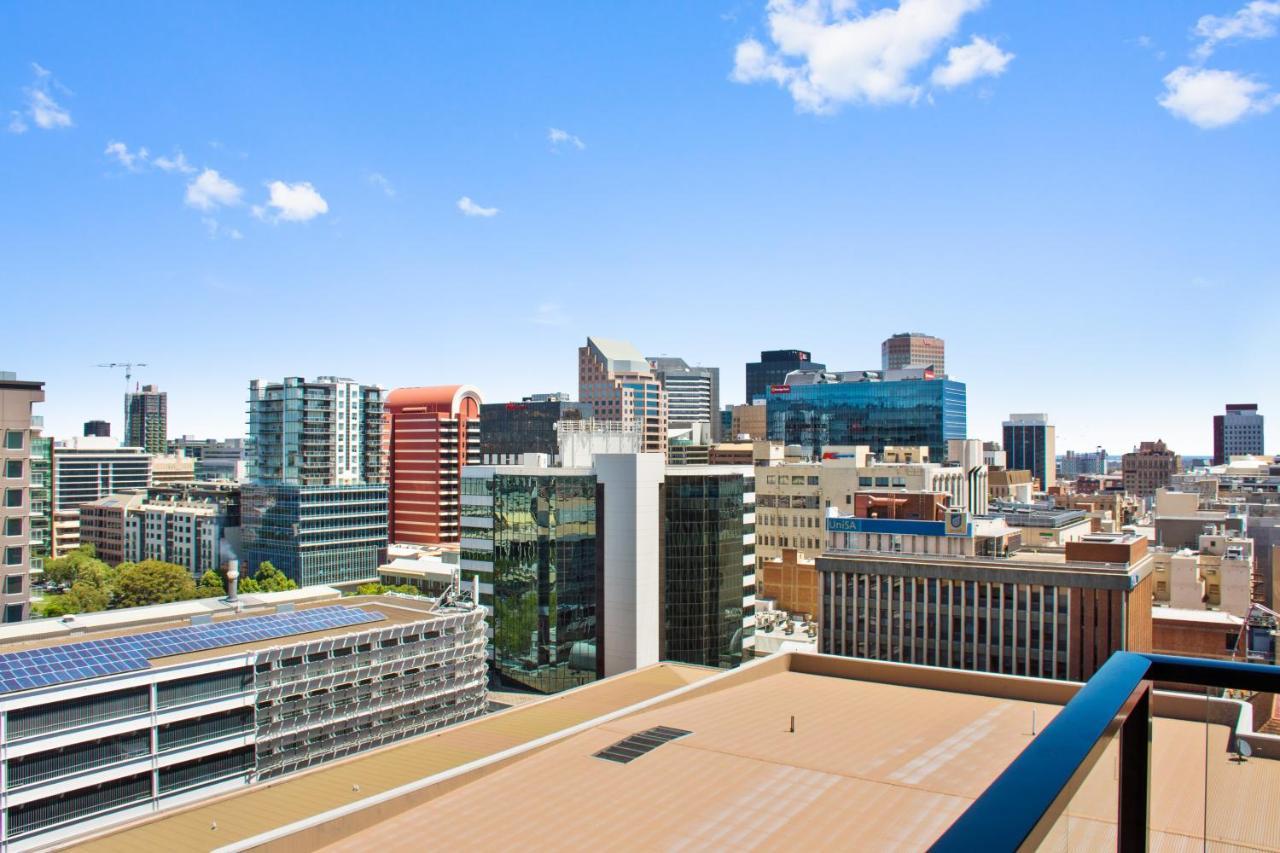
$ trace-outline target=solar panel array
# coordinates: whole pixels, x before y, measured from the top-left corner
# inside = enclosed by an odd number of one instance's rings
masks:
[[[691,731],[662,726],[658,726],[630,736],[594,754],[597,757],[618,763],[626,764],[668,742],[689,735]]]
[[[148,659],[232,646],[240,644],[380,621],[387,618],[379,612],[339,606],[332,606],[173,629],[73,643],[0,655],[0,694],[148,668]]]

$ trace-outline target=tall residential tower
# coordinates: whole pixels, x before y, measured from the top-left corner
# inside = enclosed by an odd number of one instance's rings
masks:
[[[143,385],[140,391],[125,394],[125,414],[124,445],[132,447],[140,447],[152,454],[163,454],[167,452],[167,393],[159,391],[156,385]]]
[[[4,622],[18,622],[26,618],[29,604],[32,539],[32,447],[39,434],[39,420],[33,413],[34,404],[44,401],[43,382],[18,380],[15,373],[0,371],[0,474],[4,479],[0,504],[0,592],[3,602],[0,617]]]

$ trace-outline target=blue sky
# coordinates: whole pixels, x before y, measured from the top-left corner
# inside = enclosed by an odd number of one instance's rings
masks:
[[[0,278],[7,307],[0,366],[47,382],[46,430],[67,437],[90,417],[120,421],[122,375],[93,366],[103,361],[148,361],[138,377],[170,391],[170,434],[240,435],[249,378],[338,373],[389,387],[470,381],[492,401],[576,387],[576,349],[588,334],[629,339],[644,351],[722,366],[725,402],[742,399],[742,366],[764,348],[803,347],[835,369],[875,367],[884,336],[911,328],[946,338],[950,373],[968,383],[970,435],[993,439],[1008,411],[1049,411],[1060,447],[1121,449],[1160,436],[1186,454],[1210,451],[1210,418],[1226,402],[1254,402],[1280,420],[1275,368],[1280,244],[1280,4],[1263,1],[1037,3],[965,0],[809,5],[724,0],[719,3],[301,4],[6,4],[0,11]]]

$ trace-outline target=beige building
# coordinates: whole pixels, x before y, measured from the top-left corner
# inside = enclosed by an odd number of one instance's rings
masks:
[[[1021,503],[1030,503],[1033,496],[1034,485],[1030,471],[1024,470],[993,470],[988,473],[990,500],[1000,500]]]
[[[754,441],[767,439],[767,409],[765,405],[748,405],[733,405],[732,410],[730,434],[724,438],[728,440],[739,440],[748,439]]]
[[[1141,497],[1152,497],[1159,488],[1168,488],[1171,484],[1173,476],[1181,472],[1181,457],[1169,449],[1161,439],[1154,442],[1142,442],[1137,449],[1122,456],[1122,472],[1124,488],[1127,493]]]
[[[1154,600],[1156,604],[1186,610],[1221,610],[1239,617],[1246,617],[1253,598],[1254,575],[1253,540],[1214,528],[1200,536],[1198,549],[1153,549]]]
[[[39,418],[32,413],[34,405],[44,400],[43,382],[18,380],[15,373],[0,372],[0,476],[3,480],[0,491],[0,601],[3,605],[0,616],[4,622],[19,622],[27,617],[30,593],[32,494],[31,460],[33,439],[39,436]]]
[[[151,485],[159,485],[195,481],[195,469],[196,459],[174,454],[152,456],[151,465]]]
[[[668,404],[666,392],[647,359],[629,342],[589,337],[585,346],[579,348],[579,400],[593,405],[595,419],[636,426],[642,433],[642,452],[668,454]]]
[[[94,544],[99,558],[111,565],[146,560],[158,560],[184,566],[198,579],[206,571],[219,568],[226,521],[225,509],[211,500],[188,500],[152,501],[144,494],[115,494],[80,506],[80,542]]]

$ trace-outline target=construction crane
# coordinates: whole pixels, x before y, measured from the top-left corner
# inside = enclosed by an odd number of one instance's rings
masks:
[[[118,363],[101,363],[96,366],[103,368],[124,368],[125,374],[126,393],[130,390],[129,386],[132,378],[134,368],[143,367],[147,367],[147,363],[133,362],[120,362]]]
[[[1257,602],[1251,602],[1237,637],[1235,648],[1233,649],[1231,659],[1234,660],[1243,647],[1246,662],[1251,658],[1264,660],[1262,655],[1254,655],[1248,645],[1251,634],[1250,627],[1259,628],[1269,633],[1273,637],[1280,637],[1280,614]]]

